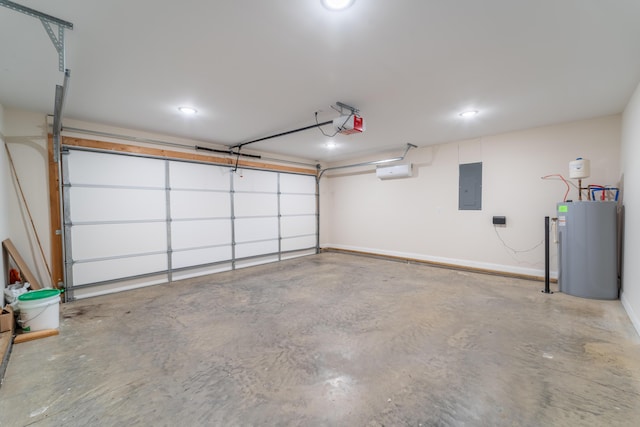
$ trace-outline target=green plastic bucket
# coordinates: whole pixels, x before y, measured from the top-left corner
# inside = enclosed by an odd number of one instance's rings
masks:
[[[24,331],[35,331],[47,329],[57,329],[59,326],[59,311],[60,295],[61,291],[56,289],[42,289],[25,293],[18,297],[18,307],[20,311],[20,320]]]

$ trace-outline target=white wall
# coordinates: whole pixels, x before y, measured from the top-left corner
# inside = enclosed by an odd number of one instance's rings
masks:
[[[625,208],[623,259],[622,292],[621,300],[638,333],[640,333],[640,262],[640,221],[640,171],[639,167],[640,155],[640,84],[633,95],[624,112],[622,121],[621,172],[623,184],[623,200]]]
[[[578,157],[591,159],[591,178],[582,184],[617,184],[619,178],[620,116],[616,115],[589,120],[486,137],[481,139],[449,143],[410,151],[406,160],[414,164],[414,177],[389,181],[378,181],[373,167],[343,170],[333,174],[327,173],[321,182],[321,246],[364,251],[537,276],[544,276],[544,245],[539,246],[531,252],[513,253],[502,244],[492,224],[492,215],[506,215],[507,226],[496,230],[507,245],[516,250],[528,250],[544,240],[544,215],[555,217],[555,203],[562,200],[566,187],[560,180],[541,180],[544,175],[559,173],[568,178],[568,163]],[[458,164],[483,161],[483,198],[481,211],[458,211]],[[556,247],[552,245],[552,271],[556,274]],[[568,198],[577,199],[577,190],[572,188]]]
[[[48,263],[50,262],[50,244],[49,221],[47,138],[46,116],[40,113],[36,113],[4,108],[4,131],[5,141],[8,147],[41,244]],[[51,281],[32,226],[25,204],[21,197],[16,180],[7,164],[6,175],[9,187],[7,197],[9,236],[31,271],[44,287],[51,287]]]

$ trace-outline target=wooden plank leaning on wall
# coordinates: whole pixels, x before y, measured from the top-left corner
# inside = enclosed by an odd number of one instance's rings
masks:
[[[11,258],[14,263],[21,274],[22,279],[30,284],[31,290],[38,290],[42,288],[39,282],[29,268],[27,264],[19,253],[17,249],[10,239],[5,239],[2,243],[2,247]]]
[[[64,279],[64,271],[62,247],[62,234],[58,231],[62,229],[58,171],[59,163],[54,161],[53,142],[53,136],[49,133],[48,140],[49,166],[49,187],[51,246],[51,258],[52,282],[56,286],[62,286]],[[237,159],[152,148],[63,136],[62,145],[97,149],[100,150],[143,155],[161,158],[181,160],[188,160],[227,166],[232,166],[236,164]],[[314,169],[294,167],[246,160],[238,160],[238,167],[269,170],[282,172],[302,174],[316,176],[318,172]]]

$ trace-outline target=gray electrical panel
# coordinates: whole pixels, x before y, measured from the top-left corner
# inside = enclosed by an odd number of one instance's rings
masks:
[[[459,210],[482,210],[482,162],[477,163],[461,164],[459,166]]]
[[[559,275],[558,279],[560,292],[579,297],[598,299],[617,299],[619,294],[617,267],[617,203],[613,201],[579,201],[558,203],[557,208],[557,225],[559,241]]]

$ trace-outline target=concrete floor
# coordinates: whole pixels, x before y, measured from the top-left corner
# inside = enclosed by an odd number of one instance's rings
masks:
[[[363,426],[398,425],[423,426],[637,426],[640,422],[640,340],[618,301],[586,300],[562,294],[542,295],[541,283],[333,253],[323,254],[62,305],[60,335],[14,346],[0,395],[0,426],[222,425]]]

